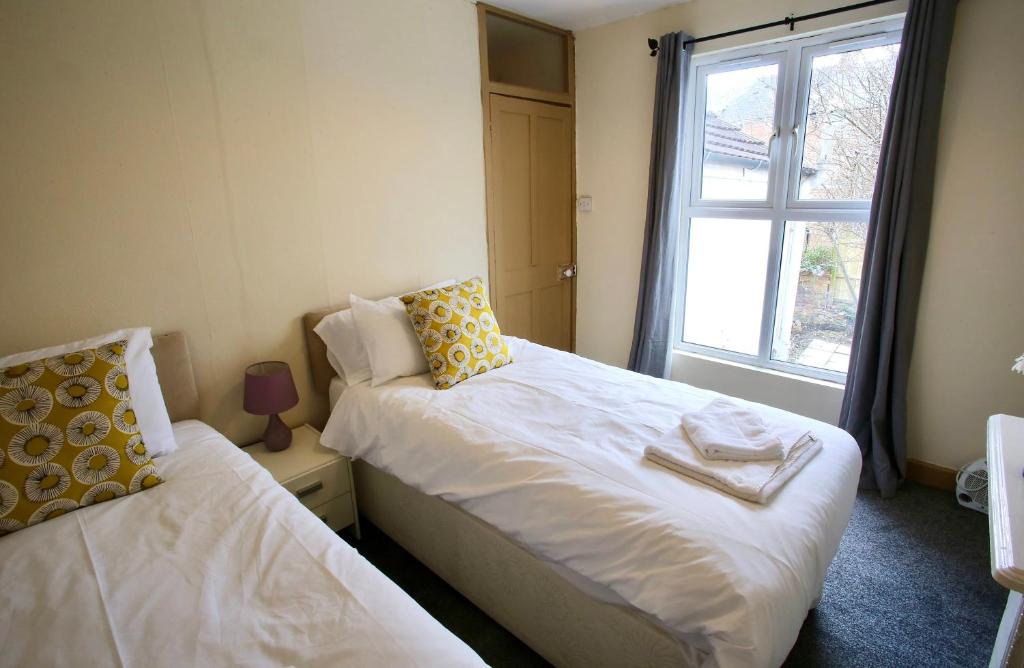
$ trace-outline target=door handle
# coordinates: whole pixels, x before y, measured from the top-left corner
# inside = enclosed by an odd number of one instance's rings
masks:
[[[801,156],[796,153],[800,150],[800,141],[801,125],[798,123],[793,126],[791,130],[792,138],[792,144],[790,148],[790,159],[799,159]]]
[[[559,265],[558,270],[559,274],[558,279],[561,280],[567,280],[573,278],[577,272],[575,264],[562,264],[564,265]]]
[[[318,480],[294,492],[295,496],[300,499],[323,489],[323,481]]]

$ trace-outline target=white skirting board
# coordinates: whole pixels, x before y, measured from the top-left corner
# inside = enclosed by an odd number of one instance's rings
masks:
[[[359,509],[364,516],[482,610],[552,664],[565,667],[694,666],[701,663],[706,653],[683,643],[636,610],[592,598],[500,532],[457,507],[438,498],[428,496],[360,460],[353,463]]]

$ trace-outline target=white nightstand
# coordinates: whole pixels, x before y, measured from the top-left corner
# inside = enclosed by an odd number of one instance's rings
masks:
[[[262,443],[256,443],[243,449],[271,473],[274,478],[335,531],[353,525],[356,538],[361,538],[354,486],[349,459],[334,451],[319,444],[320,432],[307,424],[292,429],[293,440],[289,449],[277,452],[268,451]]]

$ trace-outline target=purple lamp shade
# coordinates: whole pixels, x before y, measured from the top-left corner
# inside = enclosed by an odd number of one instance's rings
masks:
[[[264,436],[264,443],[268,450],[282,450],[288,447],[291,441],[291,432],[277,414],[298,404],[298,394],[288,364],[280,361],[268,361],[254,364],[246,368],[243,407],[249,414],[270,416]]]

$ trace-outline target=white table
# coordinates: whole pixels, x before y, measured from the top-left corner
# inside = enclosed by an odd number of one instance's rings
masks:
[[[992,573],[995,580],[1010,590],[1007,605],[1000,624],[989,668],[1008,666],[1016,668],[1024,665],[1024,549],[1024,419],[1005,415],[993,415],[988,420],[987,453],[989,481],[989,514]]]

